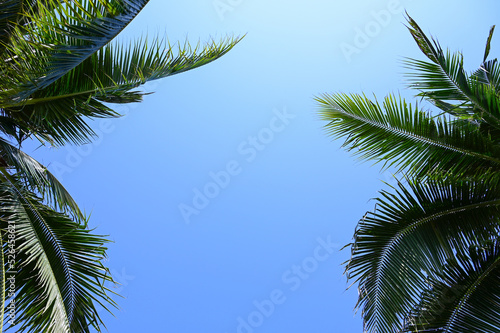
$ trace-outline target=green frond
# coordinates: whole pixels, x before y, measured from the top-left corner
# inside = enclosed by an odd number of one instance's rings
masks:
[[[16,229],[16,318],[17,332],[37,332],[70,333],[90,332],[90,325],[99,331],[102,324],[96,305],[102,305],[106,310],[110,306],[116,306],[109,295],[110,291],[103,285],[105,281],[113,282],[107,270],[102,264],[106,249],[103,245],[108,241],[101,236],[93,235],[82,226],[76,223],[63,214],[56,212],[43,204],[41,199],[23,188],[14,176],[4,175],[0,188],[0,222],[5,230],[10,222]]]
[[[446,263],[455,259],[455,254],[462,249],[467,248],[497,237],[500,230],[498,211],[500,207],[500,189],[497,183],[492,184],[484,182],[477,183],[462,181],[429,181],[425,183],[409,181],[408,187],[399,184],[394,193],[383,191],[377,200],[377,210],[367,214],[357,227],[352,248],[352,256],[345,269],[349,279],[359,282],[359,298],[358,305],[362,310],[366,330],[372,332],[390,332],[402,329],[404,318],[415,308],[422,293],[428,289],[428,280],[441,274]]]
[[[496,59],[488,60],[494,28],[490,29],[481,67],[470,75],[465,72],[462,53],[444,51],[436,40],[428,38],[414,20],[408,16],[409,31],[428,60],[407,59],[404,64],[413,71],[410,76],[411,87],[420,90],[419,96],[425,98],[437,108],[431,114],[390,95],[380,104],[361,95],[351,94],[324,95],[316,99],[320,107],[319,113],[331,137],[345,139],[343,146],[363,159],[382,162],[384,168],[393,167],[404,174],[405,184],[400,183],[390,191],[382,191],[376,201],[376,210],[366,214],[357,226],[351,247],[351,258],[346,263],[346,273],[350,282],[359,283],[359,296],[357,307],[362,309],[365,331],[374,333],[397,332],[494,332],[500,331],[500,240],[500,179],[498,172],[500,164],[500,67]]]
[[[7,14],[4,22],[11,23],[13,27],[8,29],[9,39],[1,56],[0,69],[4,78],[0,83],[0,115],[11,118],[19,125],[17,141],[33,134],[41,140],[58,145],[69,143],[82,144],[90,142],[96,135],[86,122],[87,118],[104,117],[118,117],[119,115],[101,102],[116,103],[139,102],[144,93],[132,90],[145,82],[184,72],[201,66],[225,55],[241,38],[228,38],[218,42],[212,41],[203,46],[199,44],[193,48],[187,42],[183,45],[172,46],[167,42],[156,41],[150,44],[146,41],[140,40],[126,47],[118,44],[106,46],[135,16],[148,1],[143,0],[85,1],[67,1],[45,0],[32,2],[28,5],[13,1],[10,11],[20,10],[16,17],[24,20],[26,24],[13,24]]]
[[[413,59],[405,60],[406,67],[414,71],[408,75],[412,87],[422,92],[418,95],[436,103],[447,102],[459,106],[456,111],[460,110],[459,115],[468,118],[486,122],[496,129],[500,129],[500,96],[485,86],[483,82],[476,79],[477,75],[468,76],[463,67],[463,55],[459,53],[444,52],[438,42],[434,40],[429,40],[422,30],[412,18],[408,16],[409,30],[421,50],[431,62]]]
[[[140,40],[130,45],[113,44],[98,51],[51,85],[34,93],[31,98],[18,105],[4,106],[4,113],[26,128],[30,128],[41,139],[60,145],[69,142],[80,144],[88,142],[95,134],[86,122],[86,118],[105,117],[116,117],[120,116],[103,103],[127,103],[141,101],[143,93],[132,90],[144,83],[184,72],[201,66],[220,58],[235,46],[242,38],[226,38],[219,42],[213,41],[204,45],[190,46],[187,42],[183,45],[172,46],[166,42],[156,41],[150,44],[145,40]]]
[[[493,59],[495,60],[488,61],[483,64],[484,71],[485,71],[488,82],[488,84],[490,84],[495,88],[497,92],[500,92],[500,65],[497,60],[498,59]]]
[[[484,56],[483,61],[483,63],[486,62],[489,55],[490,50],[491,46],[491,42],[495,28],[494,24],[490,29],[490,31],[487,39]]]
[[[116,306],[104,284],[113,282],[108,270],[102,263],[105,257],[107,240],[103,236],[93,235],[86,227],[86,220],[74,200],[47,168],[10,143],[16,141],[19,145],[30,136],[53,145],[88,143],[95,135],[88,123],[88,118],[120,117],[108,104],[139,102],[146,93],[135,89],[146,82],[181,73],[202,66],[223,56],[239,42],[241,38],[227,38],[193,46],[187,43],[171,46],[168,41],[153,41],[141,40],[129,45],[110,43],[147,4],[149,0],[8,0],[0,3],[0,129],[3,136],[0,140],[0,236],[2,251],[3,282],[0,287],[5,291],[5,256],[8,252],[6,229],[15,225],[16,244],[16,332],[86,333],[93,328],[100,332],[103,325],[96,306],[108,309]],[[0,304],[3,312],[8,301],[4,298]],[[7,321],[2,311],[0,318],[5,327]]]
[[[39,139],[43,143],[47,142],[53,146],[60,146],[66,143],[81,144],[85,144],[91,142],[96,135],[87,122],[87,118],[98,118],[119,117],[120,115],[96,99],[88,95],[79,95],[68,98],[63,98],[51,102],[49,97],[46,102],[16,107],[8,107],[3,109],[3,114],[10,118],[20,127],[25,128],[27,132],[27,136],[33,136]]]
[[[8,240],[8,234],[9,230],[5,231],[0,229],[0,249],[2,249],[0,252],[1,277],[0,284],[0,332],[3,332],[4,321],[13,319],[11,317],[5,318],[5,297],[10,294],[6,292],[7,282],[6,271],[6,267],[8,267],[8,260],[6,260],[5,255],[3,237],[4,239],[4,233],[7,233],[7,241],[5,247],[10,250],[7,253],[7,257],[10,253],[12,248],[9,243],[14,241]],[[11,232],[14,230],[10,230]],[[9,259],[9,257],[6,258]]]
[[[26,138],[27,134],[27,129],[23,127],[19,124],[13,119],[7,116],[2,115],[2,111],[0,109],[0,132],[10,139],[14,140],[18,143],[22,142]]]
[[[5,168],[18,175],[26,188],[43,196],[46,203],[52,206],[56,209],[68,214],[79,223],[86,225],[86,218],[79,208],[77,204],[61,183],[57,179],[53,174],[49,172],[47,168],[31,157],[19,149],[13,146],[6,141],[0,138],[0,157],[5,164],[1,168]]]
[[[126,27],[148,2],[148,0],[114,0],[110,1],[102,0],[92,1],[46,0],[37,2],[36,6],[25,8],[23,15],[29,23],[25,25],[15,27],[3,54],[0,70],[9,75],[10,83],[3,90],[10,89],[14,101],[22,101],[38,90],[46,87],[60,78],[107,44],[120,32]],[[16,74],[16,69],[24,71]]]
[[[500,148],[497,142],[482,133],[474,123],[467,121],[454,121],[445,117],[434,117],[401,99],[390,95],[385,98],[382,105],[363,96],[355,94],[342,94],[326,95],[316,99],[320,107],[319,113],[322,119],[328,121],[326,127],[328,134],[335,138],[346,138],[343,147],[350,151],[354,150],[356,155],[362,158],[384,163],[384,167],[395,167],[400,171],[406,171],[410,175],[424,177],[436,172],[469,175],[483,175],[500,167]]]
[[[477,244],[463,252],[467,252],[457,256],[456,260],[447,262],[441,275],[429,280],[429,289],[424,292],[421,301],[406,319],[406,325],[402,332],[425,332],[429,331],[436,332],[458,333],[465,332],[497,332],[500,327],[500,242],[497,238],[482,244]]]
[[[484,85],[490,85],[497,93],[500,92],[500,66],[498,63],[497,59],[495,59],[484,62],[477,71],[472,74],[472,79]]]
[[[12,27],[16,25],[19,15],[20,11],[21,13],[22,0],[8,0],[0,3],[0,53],[3,51],[4,45],[8,43],[10,38],[10,34]]]

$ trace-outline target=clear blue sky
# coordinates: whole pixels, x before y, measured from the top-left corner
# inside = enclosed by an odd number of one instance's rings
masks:
[[[167,34],[171,42],[188,39],[193,42],[222,37],[228,34],[249,34],[234,50],[216,62],[195,70],[148,85],[146,89],[154,92],[141,104],[117,107],[127,116],[117,120],[97,121],[93,124],[102,137],[92,145],[51,150],[39,149],[32,153],[57,175],[91,217],[91,226],[114,241],[110,246],[108,266],[122,286],[116,290],[123,295],[115,318],[104,314],[109,332],[230,333],[327,332],[362,332],[361,316],[353,311],[357,297],[356,287],[348,290],[342,264],[349,256],[349,250],[339,251],[340,247],[350,242],[357,222],[374,205],[370,200],[389,178],[369,163],[360,163],[340,148],[341,143],[327,137],[317,116],[313,96],[326,92],[363,92],[383,97],[386,93],[399,91],[406,96],[401,58],[421,56],[404,25],[403,7],[428,32],[437,37],[443,46],[463,50],[469,70],[480,64],[489,27],[499,23],[500,4],[496,1],[359,0],[345,1],[312,0],[308,1],[220,0],[152,1],[120,37],[124,41],[147,34],[150,38]],[[494,38],[492,56],[500,56],[500,30]]]

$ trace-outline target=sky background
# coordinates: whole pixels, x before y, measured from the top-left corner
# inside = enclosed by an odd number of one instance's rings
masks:
[[[379,172],[381,167],[359,162],[340,147],[343,141],[331,141],[318,118],[314,96],[324,93],[348,92],[374,94],[381,98],[391,91],[411,98],[414,92],[406,90],[401,61],[405,57],[423,58],[404,25],[405,8],[425,31],[437,37],[443,46],[464,52],[466,69],[473,70],[481,63],[489,27],[499,23],[500,2],[496,1],[359,0],[341,1],[188,0],[171,1],[152,0],[118,39],[124,42],[147,35],[150,39],[167,35],[171,42],[188,40],[194,43],[231,35],[248,35],[232,51],[217,61],[195,70],[148,84],[145,89],[156,93],[145,97],[142,103],[114,108],[125,115],[120,119],[94,121],[93,126],[101,137],[90,145],[52,150],[27,146],[26,150],[48,166],[90,216],[95,233],[110,235],[108,266],[121,287],[114,289],[123,296],[114,317],[102,312],[109,332],[236,333],[317,332],[362,332],[361,316],[353,311],[357,298],[356,286],[348,290],[342,264],[351,254],[339,248],[350,242],[357,222],[375,203],[370,201],[391,177]],[[491,56],[499,56],[500,31],[494,38]],[[204,201],[198,193],[209,193]]]

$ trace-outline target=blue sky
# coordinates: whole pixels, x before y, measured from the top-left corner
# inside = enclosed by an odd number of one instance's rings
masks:
[[[317,332],[362,332],[361,316],[353,311],[357,297],[356,287],[348,290],[342,264],[349,256],[349,251],[339,249],[351,241],[356,222],[374,205],[371,200],[391,177],[369,163],[361,163],[340,148],[342,142],[328,138],[318,117],[313,96],[328,92],[362,92],[382,98],[387,92],[395,92],[411,98],[413,93],[406,90],[401,62],[405,56],[422,58],[404,24],[404,8],[428,32],[439,39],[442,45],[464,52],[466,66],[471,70],[481,62],[489,26],[498,23],[499,3],[493,0],[476,2],[468,1],[363,0],[335,1],[192,0],[179,2],[152,0],[120,37],[121,42],[146,35],[150,38],[167,34],[171,42],[187,39],[194,43],[228,35],[248,35],[230,53],[213,63],[190,72],[148,84],[145,89],[156,93],[145,97],[144,103],[116,107],[125,116],[120,119],[96,121],[92,124],[101,137],[91,145],[50,150],[41,148],[32,153],[55,173],[91,217],[91,226],[111,239],[108,266],[121,286],[115,290],[124,296],[115,317],[103,313],[109,332],[236,333]],[[493,40],[492,56],[499,56],[499,34]]]

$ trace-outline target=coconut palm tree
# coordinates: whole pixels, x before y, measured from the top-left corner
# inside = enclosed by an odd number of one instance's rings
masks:
[[[0,2],[0,180],[0,241],[2,241],[0,285],[0,331],[5,327],[13,328],[18,332],[90,332],[90,326],[99,331],[103,325],[96,307],[112,308],[116,306],[105,284],[113,281],[104,265],[106,237],[92,234],[87,228],[87,219],[70,195],[56,178],[41,164],[21,150],[21,144],[28,138],[38,140],[44,145],[84,144],[90,142],[95,135],[86,119],[121,116],[112,109],[112,103],[140,102],[145,93],[135,89],[146,82],[184,72],[204,65],[226,54],[241,38],[229,38],[192,47],[188,44],[170,45],[168,41],[156,38],[152,43],[143,38],[126,45],[111,42],[134,18],[149,1],[144,0],[7,0]]]
[[[369,212],[358,222],[353,241],[350,245],[352,256],[346,263],[347,278],[359,285],[359,299],[356,306],[362,309],[365,330],[369,332],[499,332],[500,325],[500,67],[496,59],[488,60],[494,26],[490,31],[483,60],[478,70],[468,73],[464,70],[462,53],[444,51],[436,40],[428,38],[414,20],[408,16],[408,29],[427,60],[406,59],[405,64],[409,71],[410,87],[418,90],[417,96],[424,102],[411,104],[400,96],[388,95],[382,102],[357,94],[326,94],[317,98],[322,119],[327,121],[326,130],[335,138],[345,138],[343,146],[363,159],[382,162],[384,168],[393,168],[401,175],[398,184],[380,192],[374,211]]]

